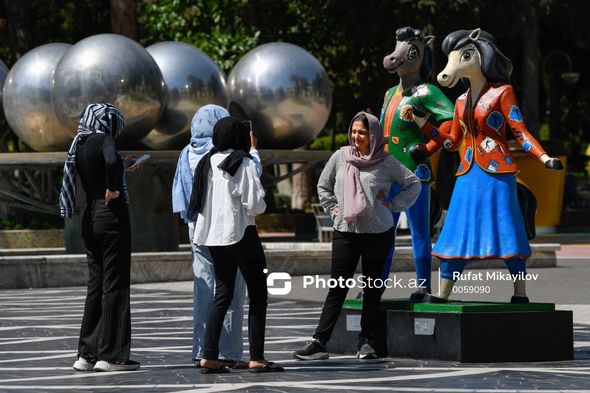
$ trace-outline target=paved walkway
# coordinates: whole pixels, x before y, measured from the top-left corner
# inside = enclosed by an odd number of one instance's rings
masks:
[[[575,361],[562,362],[478,364],[402,359],[383,359],[376,361],[360,361],[348,356],[332,356],[330,360],[311,363],[291,360],[291,352],[303,345],[313,333],[327,289],[303,286],[304,277],[291,277],[291,293],[280,296],[271,296],[267,321],[266,355],[269,359],[283,363],[287,368],[286,373],[258,375],[239,370],[229,374],[208,376],[200,374],[191,363],[192,282],[173,282],[133,285],[132,290],[132,320],[133,332],[132,357],[142,363],[140,371],[128,373],[76,373],[71,367],[76,355],[77,340],[85,296],[85,288],[59,288],[0,291],[0,392],[220,392],[224,391],[279,392],[312,391],[495,392],[590,392],[590,246],[586,244],[567,244],[560,250],[557,268],[529,269],[529,273],[537,276],[528,283],[529,295],[533,301],[557,303],[560,309],[574,310]],[[452,296],[458,299],[508,301],[511,291],[511,282],[494,279],[480,281],[463,280],[456,287],[487,287],[490,293],[457,293]],[[408,287],[387,289],[384,298],[402,298],[414,290]],[[407,286],[413,273],[396,273],[390,277]],[[493,270],[469,270],[486,275]],[[353,298],[360,290],[352,289],[348,294]],[[433,287],[437,290],[437,273],[433,277]],[[284,286],[286,282],[277,282],[277,286]]]
[[[331,360],[311,363],[291,360],[291,352],[304,344],[314,331],[321,309],[321,303],[273,297],[268,311],[266,353],[268,359],[283,363],[287,368],[286,373],[258,375],[240,369],[229,374],[208,376],[200,374],[191,363],[191,321],[192,299],[187,283],[136,285],[132,289],[132,321],[133,331],[132,358],[143,363],[140,371],[115,373],[75,372],[71,367],[74,360],[85,293],[84,288],[67,288],[0,291],[0,392],[211,392],[234,391],[267,392],[323,391],[486,392],[577,392],[590,391],[590,326],[579,325],[575,326],[575,360],[566,362],[483,364],[461,364],[452,362],[385,359],[374,361],[360,361],[348,356],[332,356]]]
[[[540,302],[555,303],[559,309],[568,309],[574,311],[574,323],[590,325],[590,255],[590,244],[567,244],[558,252],[557,267],[528,269],[531,278],[527,283],[527,291],[532,302]],[[509,301],[512,291],[512,282],[499,278],[509,271],[500,264],[498,270],[482,269],[469,269],[465,272],[481,273],[484,280],[462,280],[457,283],[452,299],[475,301],[493,301],[504,302]],[[289,294],[281,296],[270,296],[275,301],[298,301],[323,302],[328,291],[326,287],[311,285],[304,285],[304,280],[327,281],[330,276],[322,275],[307,278],[300,276],[291,277],[291,290]],[[414,291],[413,287],[409,289],[410,282],[415,276],[413,272],[397,272],[390,275],[394,288],[385,290],[384,299],[406,298]],[[192,293],[192,282],[169,282],[158,284],[138,284],[137,288],[149,288],[168,289],[188,293]],[[433,272],[432,278],[433,292],[438,292],[438,272]],[[351,289],[348,297],[355,297],[361,289]],[[283,286],[283,282],[278,282],[276,286]],[[476,262],[472,267],[477,268]],[[489,275],[494,278],[486,279]]]

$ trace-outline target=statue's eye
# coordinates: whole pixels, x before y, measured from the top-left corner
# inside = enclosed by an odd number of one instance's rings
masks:
[[[418,46],[412,45],[408,51],[408,60],[415,60],[419,59],[419,51],[417,47]]]
[[[469,50],[465,50],[461,55],[461,61],[464,62],[470,61],[473,58],[475,50],[473,49],[467,49]]]

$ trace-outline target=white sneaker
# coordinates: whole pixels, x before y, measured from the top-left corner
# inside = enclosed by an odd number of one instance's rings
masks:
[[[93,371],[95,366],[95,362],[92,362],[82,357],[79,357],[77,361],[73,364],[73,368],[78,371]]]
[[[135,361],[129,360],[125,362],[119,363],[115,363],[102,360],[99,360],[94,367],[94,371],[110,372],[115,371],[132,371],[136,370],[140,367],[140,363]]]

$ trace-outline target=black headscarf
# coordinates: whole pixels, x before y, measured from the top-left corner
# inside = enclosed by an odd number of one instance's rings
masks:
[[[196,221],[197,216],[204,208],[205,197],[207,190],[207,179],[211,165],[210,159],[213,154],[230,149],[234,149],[217,167],[230,175],[234,176],[245,157],[252,158],[249,152],[251,145],[249,128],[239,119],[235,117],[229,116],[219,120],[214,127],[213,132],[213,143],[214,147],[200,160],[195,171],[190,203],[187,215],[190,220]]]

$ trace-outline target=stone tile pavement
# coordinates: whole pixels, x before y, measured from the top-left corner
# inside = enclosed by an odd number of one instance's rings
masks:
[[[211,392],[234,391],[262,392],[337,391],[472,392],[590,392],[590,246],[583,244],[566,244],[560,251],[557,268],[528,269],[536,277],[528,282],[529,295],[533,301],[556,303],[560,309],[574,310],[575,360],[564,362],[473,364],[405,359],[381,359],[377,361],[360,361],[350,356],[332,356],[330,360],[318,362],[299,362],[291,359],[291,352],[300,347],[310,338],[317,323],[327,289],[302,286],[304,277],[291,277],[291,293],[283,296],[271,296],[268,314],[266,353],[270,360],[281,362],[287,369],[286,373],[258,375],[239,370],[229,374],[208,376],[200,374],[191,363],[192,282],[173,282],[133,285],[132,293],[133,358],[143,363],[140,371],[128,373],[78,373],[71,368],[76,355],[77,340],[86,289],[79,287],[14,290],[0,290],[0,392]],[[476,282],[472,280],[461,282],[456,287],[489,288],[489,293],[457,293],[452,296],[457,299],[507,301],[511,291],[511,282],[491,279]],[[386,290],[384,298],[402,298],[414,290],[407,287],[413,273],[396,273],[391,275],[404,286]],[[433,272],[433,290],[437,290],[437,273]],[[354,297],[360,290],[352,288],[348,297]],[[506,272],[503,267],[496,272]]]

